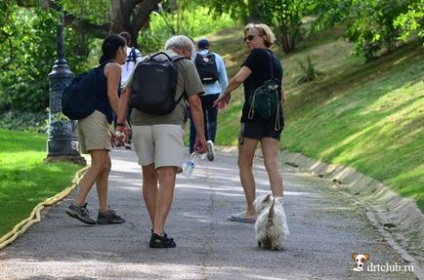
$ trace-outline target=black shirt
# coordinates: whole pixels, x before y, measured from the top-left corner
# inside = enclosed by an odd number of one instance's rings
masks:
[[[241,122],[262,122],[256,115],[253,119],[248,119],[247,114],[248,116],[249,107],[247,104],[250,94],[253,94],[256,88],[262,86],[264,82],[272,78],[271,73],[272,72],[274,78],[276,79],[279,86],[279,91],[281,91],[281,86],[283,75],[283,69],[280,61],[277,57],[271,50],[263,49],[252,49],[248,56],[242,65],[248,67],[252,72],[250,76],[243,82],[244,88],[245,104],[244,102],[242,114]],[[281,101],[281,94],[280,99]]]

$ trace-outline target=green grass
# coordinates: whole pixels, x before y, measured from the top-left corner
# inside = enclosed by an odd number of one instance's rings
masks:
[[[424,66],[424,47],[415,45],[406,46],[394,53],[369,63],[365,63],[364,59],[350,56],[353,45],[338,38],[341,31],[337,30],[313,39],[299,48],[297,52],[286,55],[273,48],[281,58],[284,68],[284,85],[288,100],[286,110],[286,126],[281,143],[281,148],[296,152],[331,163],[352,167],[363,173],[380,181],[402,195],[416,200],[420,209],[424,211],[424,84],[423,80]],[[4,235],[23,219],[27,218],[34,206],[68,187],[81,166],[65,163],[46,164],[42,161],[46,156],[46,135],[38,135],[0,130],[0,236]],[[207,36],[213,44],[213,49],[224,57],[230,78],[237,72],[248,51],[242,41],[242,29],[228,29]],[[216,145],[237,145],[237,139],[243,94],[242,86],[232,94],[230,106],[219,113],[218,128]],[[314,67],[320,74],[314,82],[298,85],[297,81],[300,76],[299,61],[305,62],[309,54]]]
[[[44,163],[43,160],[47,155],[46,147],[47,135],[33,134],[0,129],[0,231],[0,237],[12,230],[14,226],[24,219],[28,217],[34,207],[41,202],[55,195],[71,185],[77,171],[83,168],[79,165],[68,163]]]
[[[330,163],[352,167],[368,176],[373,177],[400,194],[415,200],[422,211],[424,211],[424,105],[424,48],[420,45],[406,45],[395,52],[368,63],[362,58],[352,56],[353,45],[340,38],[340,28],[314,38],[289,55],[284,54],[275,49],[280,57],[284,68],[284,87],[287,94],[286,125],[280,148],[306,155]],[[241,40],[242,32],[235,30],[226,30],[224,38],[214,34],[210,35],[214,50],[223,55],[229,70],[230,79],[237,71],[248,52]],[[229,107],[219,113],[216,145],[236,145],[243,94],[241,87],[232,94],[232,100]],[[319,76],[315,81],[300,85],[296,83],[302,73],[298,62],[305,62],[309,55]]]

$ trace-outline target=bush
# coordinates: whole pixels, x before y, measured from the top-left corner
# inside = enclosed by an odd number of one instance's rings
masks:
[[[317,71],[316,71],[309,55],[308,54],[306,65],[304,65],[300,60],[298,63],[302,73],[301,74],[300,78],[298,79],[297,83],[300,84],[306,83],[315,80],[318,75]]]
[[[0,128],[11,130],[15,130],[22,131],[37,133],[47,133],[49,124],[49,117],[48,112],[40,113],[34,113],[14,111],[10,111],[5,113],[0,114]]]

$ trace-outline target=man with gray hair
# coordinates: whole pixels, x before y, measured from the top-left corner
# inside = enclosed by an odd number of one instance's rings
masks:
[[[184,159],[184,143],[183,138],[184,134],[186,99],[189,104],[190,112],[196,128],[196,144],[199,148],[199,153],[206,153],[206,143],[204,131],[202,107],[200,97],[204,90],[194,65],[191,61],[195,54],[195,47],[191,39],[183,35],[178,35],[170,38],[165,45],[165,53],[172,58],[178,55],[188,58],[175,60],[178,76],[178,80],[175,100],[180,100],[172,112],[164,115],[158,115],[146,113],[134,108],[131,115],[131,126],[133,134],[133,146],[138,158],[138,163],[142,166],[143,186],[143,196],[152,224],[151,236],[149,246],[153,248],[175,248],[176,244],[173,239],[168,237],[164,230],[165,223],[172,204],[177,173],[181,173]],[[128,102],[132,91],[134,80],[134,74],[138,71],[133,71],[124,87],[119,104],[117,130],[121,132],[125,131],[125,119],[128,109]],[[184,94],[186,98],[178,98]],[[147,94],[154,95],[153,91]]]

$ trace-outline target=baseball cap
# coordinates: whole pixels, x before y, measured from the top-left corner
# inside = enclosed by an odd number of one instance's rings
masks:
[[[209,41],[206,39],[202,39],[198,41],[197,46],[200,49],[204,49],[209,47],[210,45]]]

